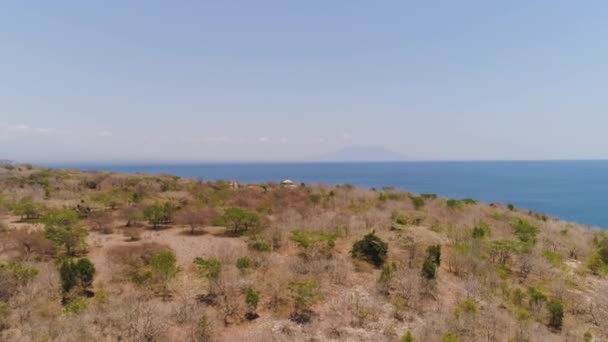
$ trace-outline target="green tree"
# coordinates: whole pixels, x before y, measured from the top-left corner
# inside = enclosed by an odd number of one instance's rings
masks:
[[[173,213],[175,209],[172,204],[167,202],[163,204],[157,203],[148,206],[144,208],[143,214],[145,219],[152,225],[154,229],[157,229],[160,225],[170,223],[172,218]]]
[[[424,207],[425,203],[424,198],[420,196],[415,196],[409,195],[410,199],[415,209],[418,210]]]
[[[199,275],[205,278],[209,281],[209,294],[213,296],[217,295],[219,291],[219,286],[220,276],[222,269],[223,265],[222,261],[218,258],[213,258],[215,257],[205,259],[200,257],[196,257],[194,261],[195,266],[196,265]]]
[[[522,242],[534,244],[536,241],[536,236],[540,229],[532,225],[527,221],[523,219],[519,218],[512,223],[512,228],[513,232]]]
[[[257,317],[257,316],[256,312],[259,301],[259,292],[258,292],[251,288],[247,288],[245,291],[245,302],[247,306],[248,310],[248,317],[253,317],[251,318]]]
[[[45,237],[53,242],[58,249],[63,248],[67,256],[74,256],[77,249],[84,247],[86,245],[85,240],[87,232],[80,224],[78,214],[72,210],[65,209],[63,210],[55,211],[45,216],[43,220],[45,224],[44,233]]]
[[[563,321],[564,311],[562,302],[556,299],[552,299],[547,302],[546,306],[548,310],[550,315],[549,322],[549,326],[555,329],[561,329]]]
[[[241,208],[235,207],[230,208],[226,209],[222,217],[222,221],[231,229],[234,235],[240,235],[244,232],[256,227],[260,224],[260,220],[258,216],[255,212],[248,211]]]
[[[170,251],[161,251],[156,253],[151,256],[149,261],[149,265],[152,271],[154,277],[156,277],[162,286],[163,294],[167,294],[168,290],[168,285],[171,280],[176,276],[179,271],[179,267],[177,265],[176,258],[174,252]]]
[[[20,221],[27,221],[35,219],[39,217],[39,206],[33,200],[31,196],[28,196],[11,205],[14,214],[20,216]]]
[[[431,258],[427,257],[424,260],[422,268],[422,274],[425,278],[430,280],[436,278],[436,269],[437,267],[435,263]]]
[[[365,235],[363,239],[358,241],[354,243],[351,251],[351,255],[356,258],[359,258],[367,261],[373,264],[377,267],[383,266],[387,255],[388,249],[388,244],[375,235],[375,232],[372,233]]]
[[[288,283],[288,288],[294,301],[294,310],[297,316],[304,314],[309,311],[311,306],[319,299],[320,295],[319,291],[320,287],[319,283],[315,278],[310,280],[302,281],[292,281]]]
[[[475,239],[482,239],[482,238],[490,236],[491,232],[491,229],[489,225],[485,223],[481,222],[474,226],[474,227],[472,231],[472,237]]]
[[[88,258],[82,258],[75,262],[71,259],[68,259],[62,262],[59,269],[62,285],[64,293],[68,293],[74,288],[78,287],[82,291],[86,291],[92,284],[95,271],[94,265]]]

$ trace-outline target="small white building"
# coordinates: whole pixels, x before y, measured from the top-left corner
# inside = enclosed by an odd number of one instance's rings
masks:
[[[283,180],[280,184],[282,185],[280,186],[289,187],[295,187],[295,185],[293,181],[288,179]]]

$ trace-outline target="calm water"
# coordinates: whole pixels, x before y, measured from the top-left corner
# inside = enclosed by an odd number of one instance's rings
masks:
[[[200,178],[210,180],[224,179],[251,182],[280,181],[287,178],[296,182],[333,184],[348,183],[364,187],[375,187],[392,186],[419,193],[436,193],[449,198],[473,198],[486,202],[512,203],[518,207],[529,209],[571,221],[608,228],[608,161],[550,161],[546,162],[403,162],[381,163],[221,163],[168,165],[64,165],[51,165],[55,167],[68,167],[86,170],[102,170],[132,173],[142,172],[152,174],[167,173],[185,177]]]

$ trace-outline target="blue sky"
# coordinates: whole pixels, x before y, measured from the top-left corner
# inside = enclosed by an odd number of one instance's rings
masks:
[[[380,145],[415,159],[433,160],[540,159],[608,159],[608,95],[608,24],[608,4],[604,1],[300,1],[97,1],[3,1],[0,6],[0,158],[27,161],[212,160],[299,160],[350,145]]]

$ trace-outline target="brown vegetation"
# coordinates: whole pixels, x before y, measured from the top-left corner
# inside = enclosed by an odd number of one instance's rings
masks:
[[[410,341],[558,341],[608,340],[608,279],[608,233],[558,221],[541,214],[487,205],[470,200],[446,200],[430,194],[416,195],[388,188],[378,191],[341,186],[309,185],[289,189],[272,183],[235,187],[227,182],[200,182],[167,175],[151,176],[27,168],[0,169],[0,340],[15,341],[325,341]]]

